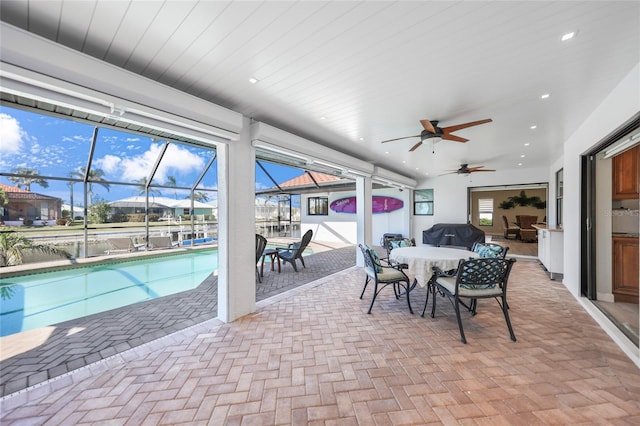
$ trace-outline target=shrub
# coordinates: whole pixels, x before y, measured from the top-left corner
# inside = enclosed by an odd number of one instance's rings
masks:
[[[34,225],[33,224],[33,220],[31,219],[23,219],[23,225],[28,226]]]
[[[111,218],[111,222],[116,223],[128,222],[129,218],[128,215],[124,214],[113,214]]]
[[[135,213],[137,214],[131,214],[127,215],[128,217],[128,221],[131,222],[145,222],[145,215],[140,213]]]

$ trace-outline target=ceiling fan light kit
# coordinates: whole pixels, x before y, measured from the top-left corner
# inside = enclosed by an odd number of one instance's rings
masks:
[[[497,170],[491,169],[487,169],[483,168],[486,166],[475,166],[469,167],[468,164],[461,164],[460,168],[456,170],[451,170],[447,173],[442,174],[441,176],[449,174],[451,174],[468,175],[472,173],[479,172],[493,172]]]
[[[411,138],[420,137],[420,141],[411,147],[408,151],[412,152],[422,145],[425,140],[430,140],[435,143],[441,140],[446,140],[464,143],[468,141],[468,139],[452,134],[452,132],[470,127],[492,122],[492,119],[486,119],[455,125],[444,127],[438,127],[439,121],[423,119],[424,120],[420,120],[423,129],[419,135],[396,138],[382,141],[381,143],[391,142]]]

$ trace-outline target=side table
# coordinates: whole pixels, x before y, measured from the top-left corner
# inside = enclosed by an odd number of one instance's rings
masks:
[[[277,249],[264,249],[261,259],[260,275],[263,276],[264,265],[267,255],[270,259],[271,267],[271,271],[274,271],[274,264],[277,260],[278,269],[278,273],[282,272],[281,271],[281,266],[280,259],[278,255]]]

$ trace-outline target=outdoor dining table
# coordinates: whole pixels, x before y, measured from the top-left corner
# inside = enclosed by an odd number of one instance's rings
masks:
[[[422,287],[427,286],[433,274],[433,267],[436,266],[445,271],[455,269],[458,265],[460,259],[477,258],[478,254],[469,250],[447,247],[425,246],[418,246],[416,247],[402,247],[393,249],[390,253],[389,260],[395,263],[400,263],[408,265],[408,271],[413,274],[418,284]]]

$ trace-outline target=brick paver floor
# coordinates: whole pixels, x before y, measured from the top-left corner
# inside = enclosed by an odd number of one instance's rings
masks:
[[[227,325],[211,319],[105,359],[1,400],[1,424],[207,424],[248,425],[309,424],[313,425],[400,424],[640,424],[640,372],[559,282],[550,281],[537,262],[518,260],[510,278],[510,313],[518,342],[511,342],[501,311],[493,301],[481,301],[477,316],[462,315],[468,344],[461,344],[452,306],[442,299],[434,318],[409,313],[404,299],[396,300],[391,289],[382,293],[371,314],[367,315],[370,293],[359,300],[365,273],[354,266],[261,301],[256,312]],[[418,287],[412,298],[416,312],[421,311],[425,290]]]
[[[0,338],[0,396],[5,396],[124,351],[202,322],[217,317],[217,276],[212,274],[196,289],[59,324],[51,328],[41,329]],[[304,258],[307,268],[300,268],[297,274],[290,265],[282,266],[282,273],[272,272],[265,264],[263,281],[256,286],[256,299],[261,300],[355,265],[356,251],[355,245],[332,250],[320,251]],[[29,350],[19,350],[22,345],[29,345],[32,340],[38,345],[28,346]]]

